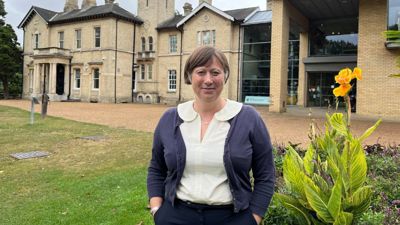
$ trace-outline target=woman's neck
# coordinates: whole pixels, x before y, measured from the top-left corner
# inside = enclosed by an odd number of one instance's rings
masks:
[[[226,102],[224,99],[220,98],[212,102],[205,102],[200,100],[196,98],[194,102],[194,107],[195,111],[202,115],[207,114],[213,114],[221,110],[224,106]]]

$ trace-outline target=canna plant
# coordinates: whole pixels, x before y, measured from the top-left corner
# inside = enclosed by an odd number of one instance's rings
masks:
[[[321,224],[350,225],[366,211],[370,205],[372,194],[372,187],[366,184],[367,167],[366,156],[361,144],[379,125],[382,120],[379,120],[359,137],[354,136],[350,130],[350,117],[338,112],[331,115],[326,114],[325,133],[316,134],[315,125],[311,125],[311,142],[302,158],[290,145],[283,161],[283,175],[286,186],[287,193],[276,193],[275,197],[289,210],[296,216],[300,224]],[[362,79],[360,69],[356,68],[353,72],[349,69],[341,70],[334,80],[341,85],[333,91],[336,97],[340,96],[344,97],[349,112],[350,106],[348,94],[351,88],[350,81],[355,78]]]

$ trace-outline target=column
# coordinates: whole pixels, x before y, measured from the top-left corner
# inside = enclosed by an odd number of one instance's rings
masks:
[[[285,112],[286,110],[287,87],[288,67],[288,52],[289,30],[289,15],[287,7],[287,0],[273,0],[272,3],[273,18],[271,39],[271,61],[270,84],[270,94],[272,101],[272,103],[269,108],[269,111],[274,112]]]
[[[54,63],[50,63],[49,84],[49,93],[52,94],[56,94],[56,81],[57,83],[56,74],[56,65],[58,64]]]
[[[66,98],[69,94],[70,90],[69,78],[70,80],[70,69],[69,64],[64,64],[65,69],[64,72],[65,70],[64,77],[64,95],[67,95],[65,96]]]
[[[307,92],[307,78],[306,73],[305,66],[303,62],[304,58],[306,58],[308,54],[308,33],[306,32],[301,32],[300,35],[299,59],[299,74],[298,95],[298,100],[297,105],[304,106],[306,106]]]

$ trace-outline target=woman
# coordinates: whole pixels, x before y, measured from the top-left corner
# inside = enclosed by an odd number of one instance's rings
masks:
[[[262,120],[253,107],[244,105],[221,97],[221,93],[229,76],[229,66],[226,58],[222,52],[212,47],[200,47],[193,52],[186,63],[184,71],[185,84],[191,84],[195,95],[195,100],[180,104],[164,113],[155,131],[152,153],[152,157],[148,171],[147,184],[151,210],[156,225],[173,225],[177,224],[188,225],[220,225],[224,224],[235,225],[259,224],[267,209],[273,193],[275,174],[271,144],[268,132]],[[251,169],[254,179],[254,188],[252,188],[249,173]]]

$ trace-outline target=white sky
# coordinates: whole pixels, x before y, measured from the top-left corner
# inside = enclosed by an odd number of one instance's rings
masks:
[[[65,0],[4,0],[5,4],[5,8],[7,13],[6,18],[6,22],[12,25],[18,37],[18,40],[22,46],[23,31],[17,27],[33,4],[35,6],[36,6],[54,11],[59,12],[63,11]],[[242,8],[251,7],[260,7],[261,10],[265,10],[266,6],[266,0],[213,0],[213,5],[218,8],[222,10],[226,10]],[[121,7],[131,12],[136,15],[137,7],[137,0],[116,0]],[[198,0],[176,0],[175,7],[177,11],[183,12],[182,8],[185,2],[191,3],[194,9],[198,4]],[[97,5],[104,4],[104,0],[97,0]],[[81,5],[82,0],[78,0],[78,5]]]

